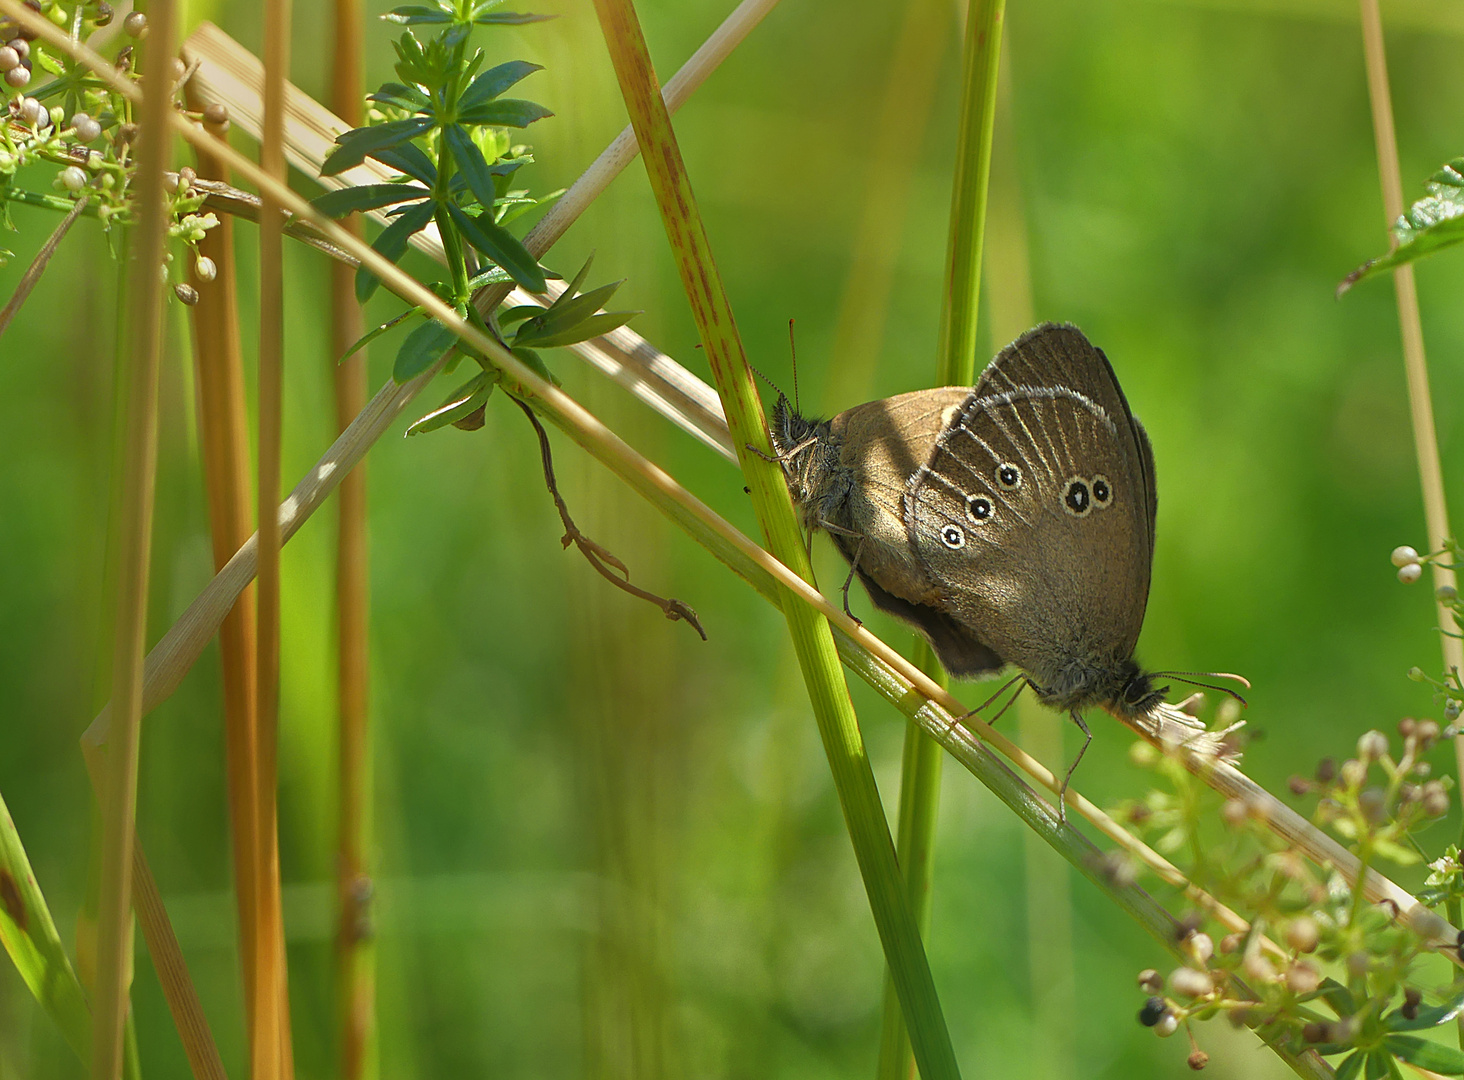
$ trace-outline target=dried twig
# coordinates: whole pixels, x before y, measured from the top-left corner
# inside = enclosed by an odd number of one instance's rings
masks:
[[[0,313],[0,335],[2,335],[35,286],[60,243],[75,221],[82,213],[88,201],[88,196],[79,199],[43,245],[22,277],[13,295]]]
[[[628,570],[620,559],[601,545],[584,535],[574,523],[557,486],[547,433],[529,406],[516,398],[510,398],[524,413],[536,432],[539,442],[546,485],[554,501],[565,530],[561,542],[566,549],[573,543],[596,570],[618,588],[661,608],[668,619],[687,621],[705,641],[707,636],[693,609],[675,598],[663,598],[630,583]]]

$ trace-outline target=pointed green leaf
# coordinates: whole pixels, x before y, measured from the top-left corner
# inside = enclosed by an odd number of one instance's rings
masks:
[[[24,982],[83,1061],[89,1060],[91,1019],[87,1000],[59,937],[7,807],[0,798],[0,939]]]
[[[542,293],[546,287],[543,272],[522,243],[501,227],[484,217],[472,218],[456,205],[448,204],[448,211],[467,242],[508,272],[514,280],[531,292]]]
[[[457,339],[452,330],[435,320],[430,320],[412,331],[403,342],[396,357],[393,369],[393,378],[399,384],[404,383],[428,369],[457,344]]]
[[[407,318],[422,314],[423,310],[420,306],[415,306],[379,325],[367,332],[350,345],[337,362],[342,363],[365,347],[372,341],[391,330]]]
[[[1335,1069],[1335,1080],[1356,1080],[1362,1070],[1363,1065],[1366,1059],[1364,1052],[1359,1050],[1353,1053],[1342,1061]]]
[[[429,112],[433,100],[417,86],[389,82],[381,85],[376,92],[367,95],[367,100],[396,106],[409,111],[418,111]]]
[[[452,16],[447,12],[437,8],[420,5],[402,5],[381,16],[382,20],[402,25],[423,25],[444,24],[452,21]]]
[[[423,117],[413,117],[368,127],[353,129],[337,137],[338,148],[329,155],[321,169],[321,176],[336,175],[363,162],[366,157],[375,151],[393,147],[424,132],[433,126],[434,120]]]
[[[528,304],[513,307],[505,310],[498,315],[498,320],[500,327],[506,327],[543,313],[545,309],[538,304]]]
[[[371,247],[392,263],[398,262],[405,253],[411,236],[425,226],[433,218],[434,204],[431,200],[425,200],[409,207],[381,232]],[[355,281],[357,301],[363,303],[374,293],[380,282],[376,275],[364,266],[358,269]]]
[[[1399,245],[1391,254],[1371,260],[1352,272],[1338,287],[1339,295],[1361,280],[1415,261],[1425,256],[1464,241],[1464,158],[1457,158],[1447,163],[1431,177],[1426,185],[1427,196],[1415,203],[1400,217],[1393,230]]]
[[[532,334],[523,339],[523,344],[539,348],[560,347],[570,345],[604,335],[625,324],[642,312],[636,311],[599,313],[553,333]],[[515,338],[516,345],[521,339]]]
[[[371,152],[368,156],[430,187],[435,185],[437,174],[435,166],[422,149],[413,143],[407,142],[394,147]]]
[[[527,76],[543,68],[539,65],[523,61],[512,61],[492,68],[477,76],[459,98],[458,109],[460,114],[482,106],[500,95]]]
[[[462,124],[522,128],[538,120],[554,115],[550,110],[536,103],[520,99],[498,99],[469,110],[460,110],[458,119]]]
[[[476,376],[450,395],[438,408],[425,415],[408,427],[405,436],[433,431],[449,425],[474,411],[486,402],[497,384],[488,380],[487,373],[480,371]]]
[[[560,384],[535,350],[516,346],[509,351],[533,370],[542,378],[556,385]]]
[[[494,13],[474,16],[472,21],[477,25],[522,25],[554,19],[556,15],[547,15],[520,13]]]
[[[452,124],[443,131],[447,146],[474,196],[485,210],[492,209],[497,195],[493,176],[489,171],[489,166],[478,146],[474,143],[467,131],[459,124]]]
[[[389,205],[411,201],[429,196],[429,189],[414,184],[370,184],[330,191],[311,200],[311,205],[328,217],[340,217],[352,212],[369,210]]]
[[[1384,1038],[1384,1047],[1395,1056],[1420,1068],[1447,1075],[1464,1075],[1464,1050],[1411,1035],[1391,1034]]]

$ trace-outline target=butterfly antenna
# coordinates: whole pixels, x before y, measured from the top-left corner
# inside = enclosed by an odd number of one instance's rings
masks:
[[[799,394],[798,373],[796,357],[796,347],[794,329],[795,320],[791,317],[788,322],[794,391],[794,411],[801,414],[801,403]]]
[[[1222,672],[1187,672],[1165,671],[1152,673],[1154,678],[1170,678],[1189,685],[1200,687],[1231,696],[1243,706],[1248,707],[1248,702],[1240,693],[1230,688],[1198,680],[1205,679],[1228,679],[1239,683],[1248,690],[1252,687],[1250,681],[1238,674]]]
[[[781,388],[763,372],[758,368],[749,362],[748,367],[779,396],[784,396]]]

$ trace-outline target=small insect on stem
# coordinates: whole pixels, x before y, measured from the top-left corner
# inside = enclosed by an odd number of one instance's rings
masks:
[[[661,608],[669,620],[686,620],[705,642],[707,636],[692,608],[675,598],[664,598],[630,584],[628,569],[614,554],[582,533],[574,523],[557,486],[547,433],[529,406],[516,398],[510,398],[524,413],[535,430],[539,442],[546,486],[553,499],[565,530],[561,543],[566,549],[573,543],[595,570],[618,588]]]

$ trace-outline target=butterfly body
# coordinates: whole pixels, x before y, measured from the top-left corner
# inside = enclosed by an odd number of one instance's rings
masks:
[[[1153,458],[1146,434],[1130,411],[1107,358],[1074,327],[1044,324],[1013,342],[988,367],[975,387],[923,390],[860,405],[824,422],[801,417],[781,398],[774,410],[774,442],[806,526],[827,530],[877,606],[911,623],[927,637],[944,667],[955,677],[975,677],[1014,663],[1046,705],[1072,712],[1096,704],[1122,715],[1144,714],[1162,698],[1133,657],[1148,595],[1156,503]]]

